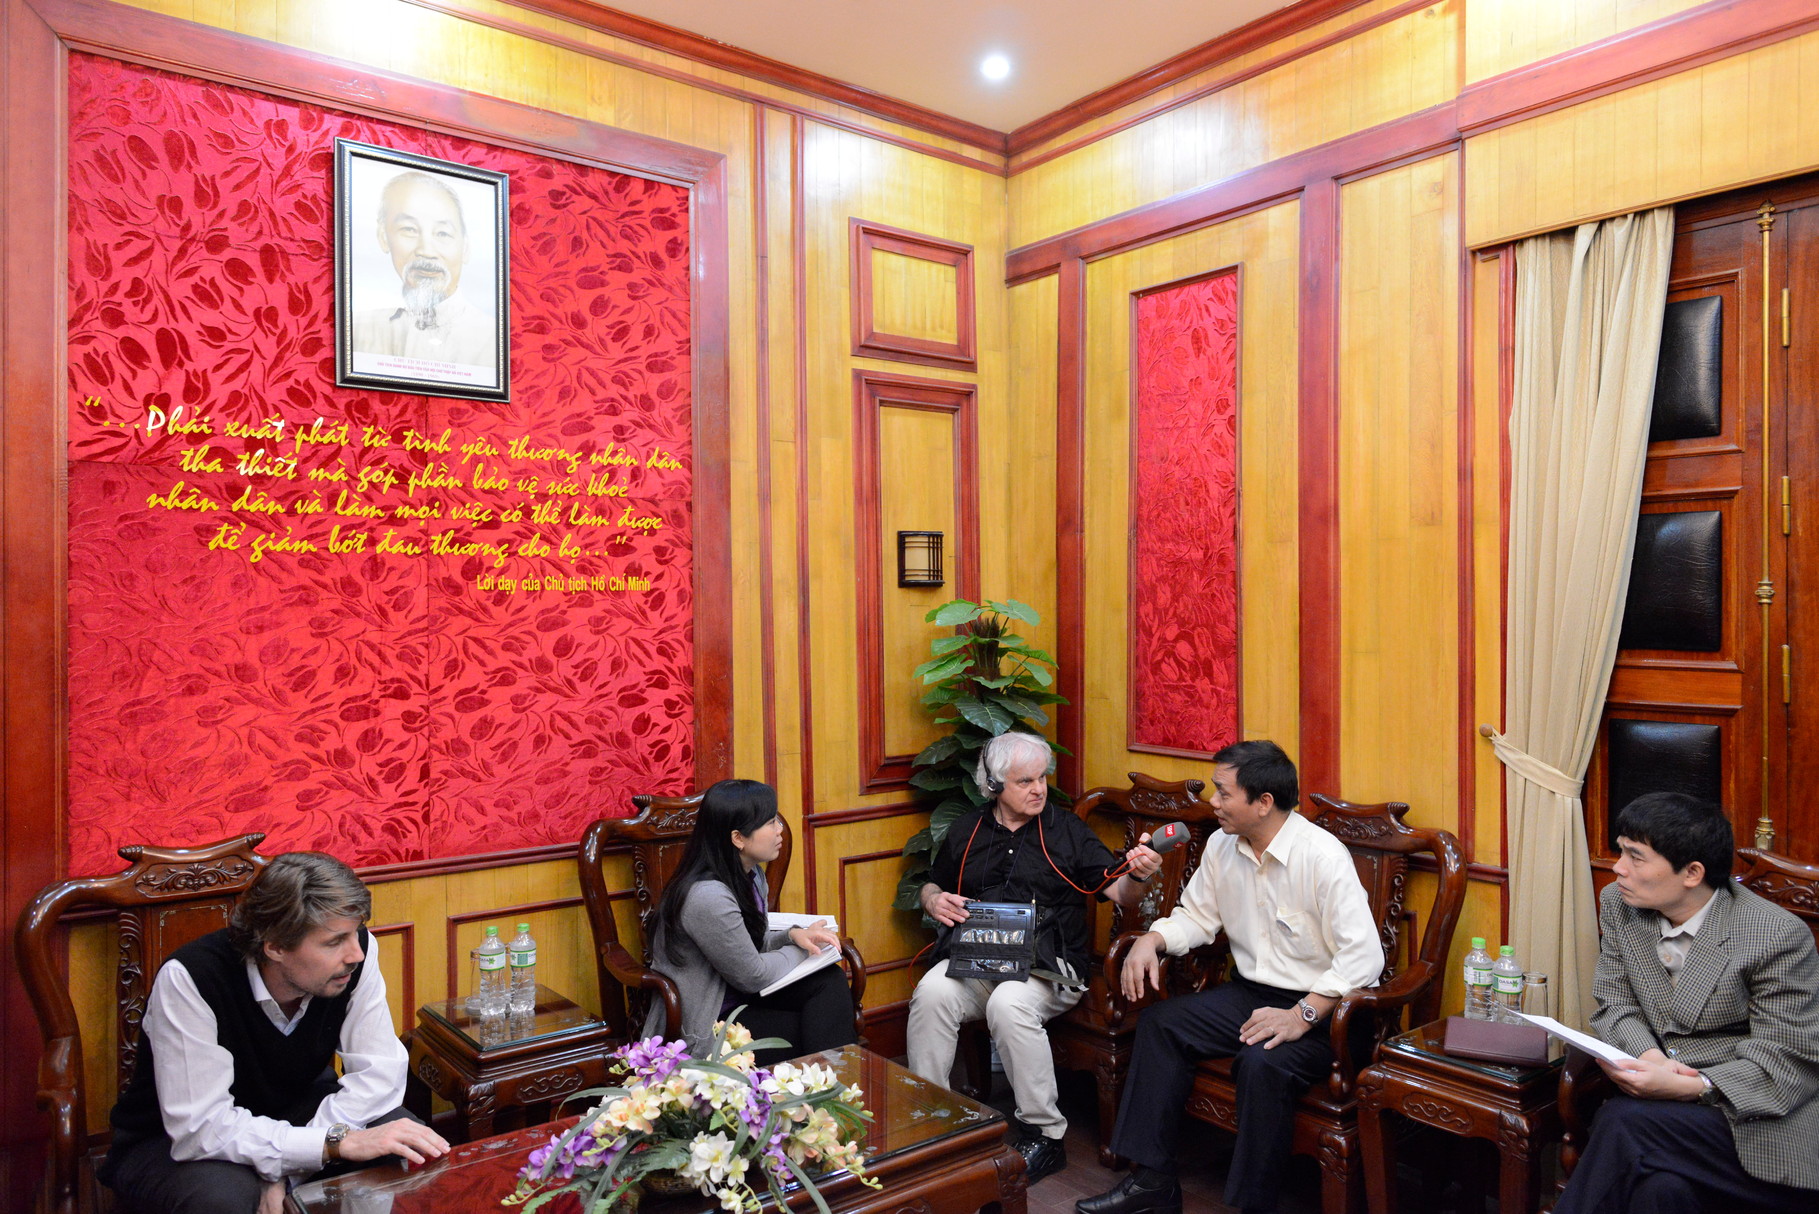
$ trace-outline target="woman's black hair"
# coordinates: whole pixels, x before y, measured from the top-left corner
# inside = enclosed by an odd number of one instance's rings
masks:
[[[752,882],[730,837],[734,830],[748,837],[779,815],[775,789],[763,782],[728,778],[707,788],[698,812],[695,828],[658,904],[653,926],[662,929],[671,963],[684,964],[676,948],[682,931],[680,924],[681,912],[692,886],[703,880],[719,880],[732,891],[755,947],[762,947],[767,922],[766,909],[758,905]]]

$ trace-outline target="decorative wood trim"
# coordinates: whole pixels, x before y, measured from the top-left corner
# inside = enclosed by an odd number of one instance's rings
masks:
[[[1473,359],[1476,315],[1474,270],[1477,259],[1468,251],[1461,251],[1458,270],[1457,333],[1458,433],[1456,437],[1458,506],[1456,567],[1458,647],[1456,654],[1457,693],[1456,708],[1456,777],[1458,784],[1458,835],[1461,851],[1468,861],[1475,859],[1477,746],[1483,741],[1477,733],[1475,715],[1477,686],[1475,530],[1476,517],[1474,447],[1476,432],[1475,366]],[[1464,156],[1456,160],[1462,232],[1465,188]]]
[[[1013,130],[1008,137],[1008,151],[1014,156],[1083,123],[1105,115],[1199,73],[1339,15],[1361,4],[1366,0],[1303,0],[1238,28],[1097,91]]]
[[[954,506],[960,552],[953,566],[959,598],[976,598],[979,579],[978,522],[977,385],[858,369],[853,371],[854,421],[855,522],[859,764],[862,793],[907,788],[913,755],[885,754],[885,723],[882,621],[883,607],[882,563],[886,551],[881,530],[881,463],[879,410],[895,408],[950,414],[953,428]]]
[[[575,853],[575,844],[556,844],[544,846],[432,860],[410,861],[393,864],[371,866],[356,870],[362,881],[369,885],[502,867],[511,867],[552,861],[571,860]]]
[[[878,862],[889,859],[902,860],[901,849],[886,849],[843,856],[839,859],[837,885],[837,920],[848,935],[851,931],[851,923],[848,914],[847,887],[847,875],[849,867]],[[864,968],[868,974],[883,972],[908,964],[913,958],[907,958],[875,963],[868,961]]]
[[[691,198],[690,240],[694,264],[691,284],[693,342],[691,364],[694,383],[692,404],[695,450],[693,501],[695,760],[697,788],[734,774],[733,724],[734,708],[731,517],[729,234],[725,159],[717,158],[710,170],[697,182]]]
[[[669,26],[585,0],[505,0],[515,6],[568,21],[579,26],[784,87],[1000,155],[1006,151],[1006,135],[995,130]]]
[[[864,807],[846,810],[812,814],[805,817],[805,825],[817,828],[841,826],[861,822],[899,817],[928,812],[928,806],[912,802],[888,805]]]
[[[516,921],[517,917],[542,912],[583,906],[583,898],[577,896],[449,914],[445,921],[445,941],[446,989],[451,1000],[457,996],[465,955],[458,949],[458,930],[464,925],[481,920],[494,919]],[[632,890],[610,892],[609,901],[619,901],[634,897]]]
[[[809,470],[811,440],[807,340],[806,204],[803,195],[805,141],[803,117],[794,114],[791,125],[790,160],[791,252],[792,293],[794,301],[794,432],[796,484],[797,664],[801,804],[804,814],[812,813],[816,804],[814,761],[814,722],[810,534]],[[804,830],[804,885],[805,911],[814,912],[818,905],[817,850],[813,831]]]
[[[1109,114],[1126,104],[1170,86],[1204,70],[1334,15],[1329,11],[1286,30],[1205,61],[1120,102],[1102,107],[1091,104],[1098,93],[1011,133],[1008,148],[1013,159],[1007,175],[1019,174],[1231,87],[1348,40],[1360,34],[1434,6],[1437,0],[1407,0],[1402,4],[1247,67],[1238,68],[1176,97],[1171,97],[1104,128],[1019,160],[1014,158],[1067,129]],[[1021,132],[1064,115],[1070,118],[1045,136],[1023,142]],[[1234,32],[1240,34],[1310,6],[1306,4],[1290,7]],[[1144,79],[1176,62],[1171,60],[1131,79]],[[1337,9],[1352,8],[1364,0],[1351,0],[1330,6]],[[1184,53],[1192,57],[1206,47]],[[1205,45],[1216,46],[1226,39]]]
[[[1467,137],[1532,118],[1818,29],[1819,14],[1809,0],[1716,0],[1466,86],[1458,96],[1459,128]]]
[[[977,369],[973,246],[870,222],[856,216],[851,218],[850,303],[853,355],[970,371]],[[957,340],[951,343],[908,335],[882,332],[876,328],[871,254],[879,250],[955,268],[955,311]]]
[[[599,46],[455,0],[403,0],[418,7],[583,56],[682,84],[696,90],[815,119],[835,128],[999,176],[1005,172],[1001,159],[984,159],[900,135],[779,98]]]
[[[1515,348],[1516,258],[1514,245],[1505,245],[1506,253],[1500,263],[1499,294],[1499,378],[1500,432],[1504,437],[1500,444],[1500,568],[1504,571],[1500,611],[1500,681],[1506,706],[1508,693],[1509,615],[1509,566],[1511,507],[1513,484],[1513,456],[1508,436],[1513,408]],[[1500,779],[1500,856],[1505,866],[1510,863],[1508,779]],[[1503,897],[1502,912],[1506,937],[1508,933],[1509,895],[1506,887]],[[1504,708],[1500,706],[1497,725],[1500,730],[1507,725]]]
[[[768,173],[768,106],[753,106],[751,182],[755,260],[756,362],[755,374],[756,488],[758,503],[758,562],[762,747],[765,782],[775,788],[778,777],[775,650],[776,620],[771,418],[769,186]]]
[[[1341,673],[1338,494],[1339,399],[1337,387],[1340,225],[1338,184],[1331,179],[1311,185],[1301,195],[1299,256],[1301,287],[1298,327],[1299,461],[1301,491],[1298,515],[1299,617],[1299,763],[1303,787],[1339,787],[1340,777]]]
[[[903,1056],[907,1052],[906,1035],[909,1001],[898,1001],[864,1010],[865,1027],[869,1049],[882,1056],[894,1058]]]
[[[1006,258],[1006,282],[1012,285],[1054,273],[1068,257],[1092,260],[1235,217],[1283,201],[1316,184],[1341,176],[1356,177],[1406,160],[1424,158],[1458,145],[1454,103],[1450,102],[1255,167],[1232,176],[1012,250]]]
[[[1083,790],[1084,716],[1084,561],[1085,539],[1084,496],[1084,391],[1086,320],[1085,263],[1078,257],[1068,257],[1059,262],[1057,291],[1056,552],[1057,619],[1057,691],[1066,701],[1053,706],[1057,738],[1065,749],[1058,757],[1057,781],[1064,790]]]
[[[400,939],[402,982],[400,988],[400,995],[403,1018],[402,1029],[407,1030],[414,1024],[416,1010],[420,1006],[416,998],[415,957],[416,934],[414,921],[401,921],[395,923],[367,925],[369,934],[374,937],[396,936]]]
[[[1138,301],[1145,297],[1229,274],[1237,279],[1236,349],[1242,355],[1243,273],[1241,265],[1228,265],[1130,292],[1129,319],[1127,523],[1128,543],[1126,557],[1126,750],[1208,762],[1217,751],[1176,748],[1139,742],[1134,727],[1137,674],[1136,626],[1138,596],[1136,519],[1138,507],[1138,432],[1140,387]],[[1238,703],[1237,718],[1242,736],[1243,704],[1242,619],[1243,592],[1241,576],[1236,587],[1237,634],[1240,639],[1234,695]],[[1242,430],[1242,360],[1239,356],[1234,376],[1238,425]],[[1242,570],[1242,503],[1237,505],[1236,568]],[[1234,453],[1234,484],[1242,487],[1241,441]]]

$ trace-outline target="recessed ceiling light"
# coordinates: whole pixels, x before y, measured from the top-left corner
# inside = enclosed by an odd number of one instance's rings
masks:
[[[1009,75],[1011,68],[1010,60],[1004,54],[990,54],[980,64],[981,74],[989,80],[1002,80]]]

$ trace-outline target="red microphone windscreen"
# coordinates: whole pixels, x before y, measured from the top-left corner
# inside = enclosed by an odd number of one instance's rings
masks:
[[[1185,822],[1177,821],[1166,824],[1153,833],[1149,845],[1157,854],[1164,854],[1189,837],[1189,830]]]

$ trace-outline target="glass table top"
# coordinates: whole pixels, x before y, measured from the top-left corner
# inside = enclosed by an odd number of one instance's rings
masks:
[[[1445,1061],[1446,1065],[1507,1083],[1522,1084],[1539,1080],[1554,1073],[1564,1055],[1564,1043],[1550,1035],[1548,1041],[1548,1063],[1539,1067],[1502,1065],[1476,1059],[1447,1054],[1444,1048],[1447,1019],[1441,1019],[1391,1038],[1383,1043],[1383,1051]]]
[[[527,1014],[481,1018],[468,1010],[465,999],[428,1004],[421,1007],[422,1014],[440,1023],[477,1051],[513,1046],[582,1029],[604,1027],[599,1020],[564,996],[539,984],[535,1010]]]

